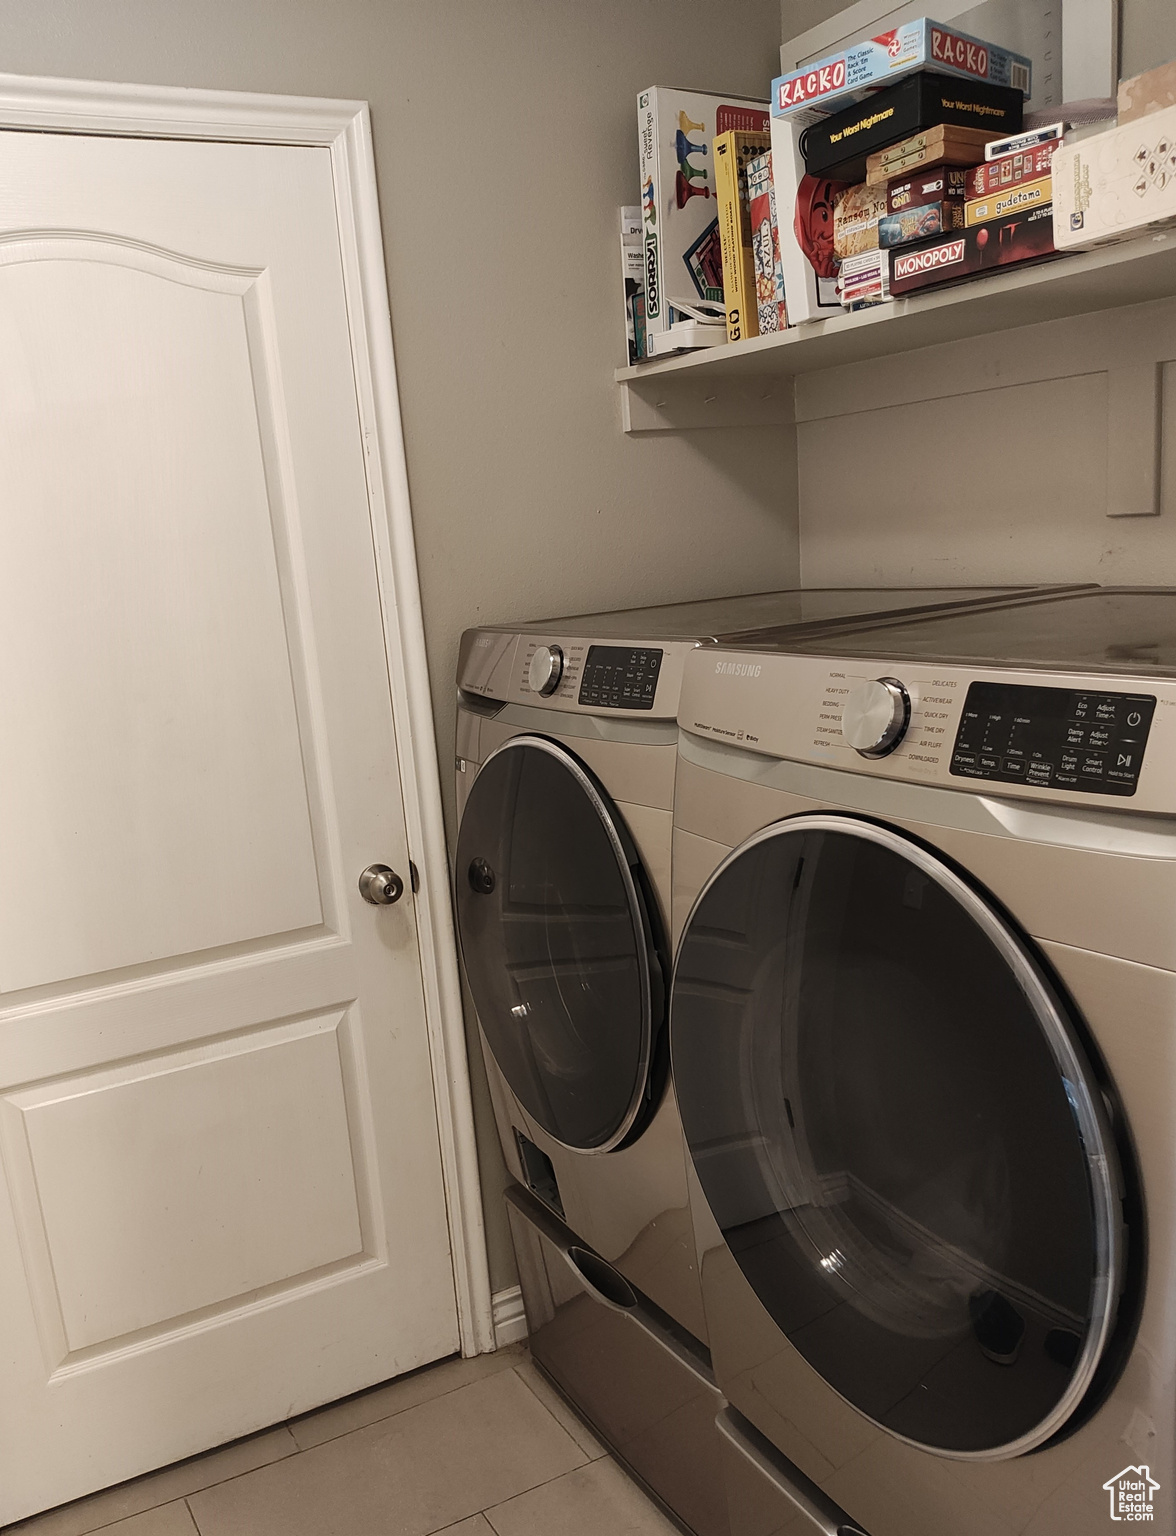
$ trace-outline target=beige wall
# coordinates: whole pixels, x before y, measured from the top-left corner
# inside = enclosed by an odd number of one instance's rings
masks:
[[[637,200],[635,93],[652,82],[765,96],[779,54],[778,0],[728,0],[720,24],[706,0],[496,0],[187,0],[183,5],[137,0],[0,0],[3,68],[9,72],[367,99],[371,104],[423,598],[445,790],[451,805],[452,681],[459,631],[477,620],[532,616],[789,584],[798,571],[791,445],[779,434],[749,431],[624,438],[611,373],[624,346],[618,319],[619,255],[615,207]],[[499,1197],[503,1174],[483,1082],[477,1095],[494,1285],[511,1284],[514,1264]]]
[[[1176,359],[1176,300],[1098,316],[1073,319],[813,375],[798,388],[798,437],[803,579],[806,584],[1096,581],[1176,584],[1176,452],[1163,454],[1159,517],[1113,517],[1116,475],[1110,455],[1124,454],[1129,475],[1133,458],[1155,450],[1144,409],[1110,434],[1113,380],[1110,370],[1135,361]],[[1162,442],[1176,448],[1176,378],[1172,366],[1163,370]]]

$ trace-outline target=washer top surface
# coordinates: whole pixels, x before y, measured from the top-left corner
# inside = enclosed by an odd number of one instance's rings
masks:
[[[1135,675],[1141,677],[1176,677],[1176,588],[1098,588],[1077,592],[1045,594],[1017,599],[1015,603],[867,623],[848,633],[823,631],[819,636],[776,634],[775,643],[791,651],[845,657],[884,656],[899,659]],[[774,638],[765,633],[763,643],[771,648]]]
[[[1017,595],[1075,588],[961,587],[941,588],[813,588],[741,595],[679,604],[478,627],[463,633],[457,672],[458,687],[466,696],[581,713],[637,712],[648,718],[675,719],[684,657],[698,646],[786,635],[873,619],[881,613],[906,615],[989,603]]]

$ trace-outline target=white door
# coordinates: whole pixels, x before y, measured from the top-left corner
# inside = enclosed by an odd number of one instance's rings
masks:
[[[455,1350],[459,1336],[413,904],[366,905],[356,879],[374,861],[410,875],[329,152],[327,148],[0,132],[0,1256],[0,1524],[231,1438]]]

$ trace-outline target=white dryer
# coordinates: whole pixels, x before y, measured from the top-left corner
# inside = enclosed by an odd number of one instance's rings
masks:
[[[463,636],[458,669],[457,778],[460,819],[455,876],[458,925],[467,977],[480,1023],[502,1146],[515,1181],[508,1200],[534,1354],[611,1443],[695,1531],[721,1531],[726,1509],[708,1458],[717,1399],[711,1380],[680,1124],[668,1073],[666,1014],[671,960],[666,937],[679,688],[685,659],[696,647],[777,625],[795,630],[857,615],[994,601],[1002,589],[791,591],[471,630]]]
[[[1176,1531],[1176,590],[1104,589],[1022,599],[987,609],[877,621],[849,632],[692,654],[684,672],[674,825],[674,916],[681,933],[672,988],[671,1039],[676,1088],[694,1172],[704,1300],[717,1385],[769,1441],[782,1498],[779,1528],[793,1529],[795,1487],[816,1489],[872,1536],[1093,1536],[1120,1520]],[[771,1529],[759,1511],[732,1536]]]

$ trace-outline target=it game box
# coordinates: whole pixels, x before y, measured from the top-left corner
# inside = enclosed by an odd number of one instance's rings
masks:
[[[658,356],[677,349],[671,329],[676,322],[687,322],[700,304],[721,315],[724,302],[721,249],[713,149],[714,136],[733,130],[768,133],[767,102],[662,88],[649,88],[638,95],[638,126],[643,237],[646,337],[647,355]]]

